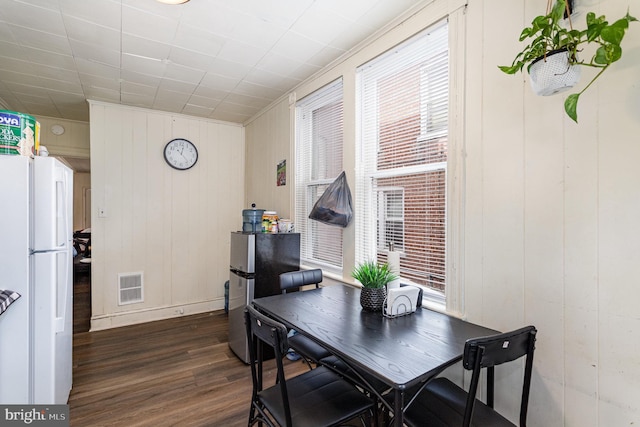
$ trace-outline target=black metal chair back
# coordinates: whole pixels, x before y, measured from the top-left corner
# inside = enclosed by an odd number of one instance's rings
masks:
[[[517,330],[487,337],[471,339],[465,343],[463,359],[463,365],[465,369],[473,371],[466,406],[464,418],[464,426],[470,425],[476,400],[475,398],[479,381],[481,370],[487,367],[487,406],[493,408],[494,398],[494,366],[513,361],[526,356],[520,413],[520,427],[526,426],[526,422],[536,336],[537,330],[532,325]]]
[[[323,279],[323,274],[321,269],[314,269],[310,270],[304,270],[282,273],[280,276],[280,287],[283,294],[291,290],[299,290],[301,286],[314,285],[318,288]]]
[[[263,345],[266,344],[274,349],[277,368],[277,386],[279,386],[281,397],[284,407],[286,421],[286,425],[292,425],[290,408],[287,401],[289,401],[283,366],[282,359],[288,348],[287,339],[287,330],[284,325],[264,315],[251,306],[247,306],[245,310],[245,321],[247,333],[249,340],[249,348],[251,372],[253,385],[252,396],[252,403],[250,419],[254,417],[255,409],[260,413],[260,419],[270,424],[269,419],[258,402],[258,393],[263,390]]]
[[[346,421],[358,417],[363,418],[374,411],[374,402],[339,376],[325,367],[319,367],[288,379],[285,376],[282,358],[288,347],[287,331],[284,325],[264,315],[250,305],[245,308],[246,329],[250,344],[251,370],[253,386],[251,406],[248,425],[265,423],[269,426],[282,426],[291,427],[295,424],[300,427],[312,425],[320,427],[341,426]],[[276,356],[277,378],[275,386],[263,387],[262,346],[267,345],[273,347]]]

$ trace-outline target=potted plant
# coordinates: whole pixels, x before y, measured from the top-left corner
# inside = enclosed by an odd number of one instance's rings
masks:
[[[577,123],[577,105],[580,95],[613,63],[619,60],[622,55],[621,43],[630,22],[638,20],[628,13],[622,18],[610,24],[604,15],[597,17],[592,11],[586,14],[586,29],[580,30],[564,27],[561,23],[564,19],[564,13],[568,10],[565,0],[558,0],[546,15],[538,16],[533,20],[531,26],[526,28],[521,32],[519,40],[532,39],[530,43],[517,55],[510,66],[498,66],[502,71],[508,74],[515,74],[526,66],[528,72],[549,61],[550,57],[557,54],[565,57],[566,65],[555,71],[554,75],[562,79],[571,80],[572,75],[578,73],[575,69],[579,66],[597,67],[599,71],[594,77],[580,92],[569,95],[564,104],[566,113]],[[594,54],[588,62],[579,59],[578,54],[588,44],[595,44],[597,48]],[[571,87],[570,83],[559,83],[556,89],[551,88],[544,94],[549,95]],[[532,80],[532,84],[537,83]]]
[[[381,311],[386,297],[386,285],[391,281],[397,278],[390,268],[388,264],[379,264],[373,261],[367,261],[358,265],[353,271],[352,276],[362,284],[360,299],[361,306],[366,310],[373,311]]]

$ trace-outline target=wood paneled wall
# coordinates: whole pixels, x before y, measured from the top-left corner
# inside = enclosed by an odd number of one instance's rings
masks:
[[[527,75],[506,76],[496,66],[509,64],[522,45],[517,41],[522,28],[545,11],[546,1],[474,0],[450,24],[457,32],[450,39],[462,39],[462,52],[452,52],[452,60],[462,61],[463,74],[451,77],[457,79],[453,95],[463,106],[451,120],[463,124],[459,151],[449,159],[461,167],[455,182],[462,192],[448,207],[461,211],[460,236],[456,255],[463,261],[456,273],[460,278],[464,315],[470,320],[502,331],[533,323],[539,330],[528,424],[541,427],[634,425],[640,423],[640,360],[634,347],[640,340],[640,319],[638,315],[640,260],[640,168],[635,164],[640,157],[640,23],[632,23],[623,44],[624,56],[581,97],[578,109],[580,124],[573,123],[563,112],[564,94],[540,98],[531,93]],[[434,9],[445,9],[453,0],[424,1],[424,10],[394,26],[295,89],[299,98],[342,76],[345,82],[345,170],[352,172],[357,133],[354,68],[431,24]],[[290,116],[278,113],[287,107],[285,98],[266,114],[268,121],[255,120],[247,125],[248,145],[271,144],[286,152],[271,129],[291,127]],[[519,408],[520,367],[497,370],[496,407],[515,421]],[[596,0],[577,3],[574,27],[583,28],[587,9],[613,19],[624,16],[629,6],[631,15],[640,15],[635,3],[624,0]],[[354,236],[345,230],[345,269],[348,276]],[[251,182],[272,182],[271,170],[251,175]],[[585,69],[577,90],[581,90],[596,70]],[[248,164],[258,162],[261,156],[248,150]]]
[[[98,102],[90,102],[91,121],[92,219],[92,330],[223,308],[224,301],[224,283],[228,278],[230,232],[241,228],[244,197],[244,130],[240,125]],[[189,139],[198,147],[199,160],[191,170],[179,171],[171,168],[164,162],[163,149],[167,141],[178,137]],[[118,306],[118,273],[143,273],[143,303]]]

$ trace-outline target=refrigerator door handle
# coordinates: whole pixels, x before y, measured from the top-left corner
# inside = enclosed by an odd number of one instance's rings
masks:
[[[56,187],[56,203],[58,212],[56,213],[57,219],[57,224],[56,226],[58,234],[57,239],[58,247],[63,248],[69,245],[69,236],[73,235],[69,227],[70,227],[69,215],[67,203],[67,197],[70,197],[67,190],[68,188],[68,181],[67,183],[68,176],[62,168],[57,168]]]

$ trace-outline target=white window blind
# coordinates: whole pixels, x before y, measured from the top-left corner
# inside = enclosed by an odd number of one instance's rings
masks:
[[[318,90],[299,101],[296,107],[296,228],[301,234],[301,258],[305,264],[318,266],[337,271],[342,269],[342,228],[328,225],[309,219],[308,216],[314,204],[327,188],[342,172],[343,144],[343,85],[340,79]]]
[[[356,261],[361,262],[367,260],[386,261],[389,244],[393,242],[395,250],[401,251],[400,273],[403,280],[444,292],[446,271],[446,193],[449,81],[448,24],[443,21],[431,27],[377,58],[358,68],[358,89],[360,120],[360,137],[357,145],[356,208]]]

